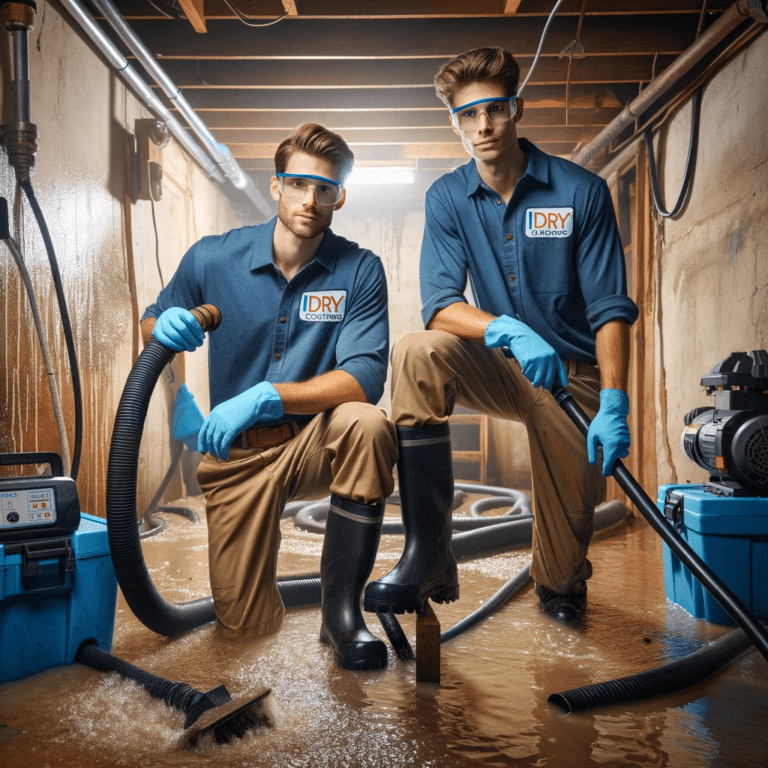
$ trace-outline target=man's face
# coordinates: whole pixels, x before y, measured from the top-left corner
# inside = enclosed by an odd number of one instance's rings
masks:
[[[466,151],[479,162],[490,163],[498,162],[517,146],[516,124],[522,114],[522,99],[517,99],[517,114],[509,121],[495,125],[488,117],[483,108],[494,103],[478,104],[477,128],[473,131],[459,131],[454,125],[454,130],[460,135]],[[510,97],[501,78],[474,82],[459,89],[454,93],[453,106],[458,107],[487,99]]]
[[[283,181],[273,175],[270,186],[272,198],[279,202],[278,217],[281,223],[298,238],[309,240],[321,235],[330,226],[334,211],[340,209],[344,202],[344,192],[338,203],[332,205],[319,205],[313,186],[309,186],[306,194],[297,196],[283,194]],[[285,174],[299,174],[309,176],[318,176],[336,181],[336,170],[332,161],[326,158],[321,158],[302,152],[295,152],[289,159],[285,170]]]

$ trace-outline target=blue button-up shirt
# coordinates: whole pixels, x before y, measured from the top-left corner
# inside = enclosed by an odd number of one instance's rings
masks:
[[[289,283],[273,263],[272,242],[276,218],[264,224],[239,228],[219,236],[205,237],[187,251],[172,279],[141,318],[156,317],[174,305],[190,309],[205,302],[217,306],[223,315],[220,327],[209,334],[209,379],[211,408],[262,381],[275,383],[304,381],[332,370],[345,370],[357,380],[370,403],[376,403],[383,393],[389,344],[386,277],[378,256],[327,230],[315,256]]]
[[[546,155],[525,139],[519,139],[520,148],[529,155],[525,174],[518,182],[508,205],[482,182],[474,160],[437,180],[427,192],[425,231],[421,251],[420,274],[423,322],[427,325],[436,312],[456,302],[464,302],[468,274],[476,306],[494,315],[512,315],[528,325],[547,341],[563,359],[582,359],[595,362],[595,332],[609,320],[622,319],[631,325],[638,317],[638,308],[627,295],[624,258],[611,198],[603,179],[569,161]]]

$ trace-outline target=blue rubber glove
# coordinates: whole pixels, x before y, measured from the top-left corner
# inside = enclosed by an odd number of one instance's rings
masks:
[[[567,372],[563,363],[555,351],[548,343],[529,327],[523,323],[506,315],[502,315],[488,325],[485,332],[485,344],[487,348],[507,347],[520,364],[524,374],[537,388],[542,386],[551,391],[555,383],[565,388],[568,383]]]
[[[152,334],[157,340],[165,346],[177,352],[184,351],[192,351],[203,343],[205,335],[201,325],[192,313],[185,309],[178,307],[172,307],[162,313],[156,321]]]
[[[597,457],[597,447],[599,443],[602,447],[603,457],[602,474],[606,477],[611,475],[615,461],[628,456],[630,443],[630,433],[627,421],[627,417],[629,413],[629,397],[624,391],[615,389],[603,389],[600,393],[600,407],[588,430],[587,439],[588,460],[591,464],[595,464]]]
[[[244,430],[256,424],[269,422],[281,418],[284,414],[281,398],[270,382],[261,382],[248,390],[216,406],[201,427],[198,439],[198,450],[203,453],[207,452],[217,459],[227,459],[232,441]]]
[[[188,389],[186,384],[182,384],[178,391],[172,417],[171,432],[174,439],[184,443],[190,452],[197,451],[198,447],[198,433],[205,419],[196,403],[192,394]]]

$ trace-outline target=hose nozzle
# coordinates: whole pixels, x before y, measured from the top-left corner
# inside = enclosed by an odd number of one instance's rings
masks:
[[[222,319],[221,311],[215,306],[210,304],[204,304],[190,310],[202,327],[204,332],[212,331],[218,328]]]

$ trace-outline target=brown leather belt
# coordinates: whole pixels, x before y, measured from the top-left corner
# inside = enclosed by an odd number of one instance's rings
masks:
[[[562,360],[566,368],[568,376],[584,376],[599,379],[599,370],[595,364],[584,360],[571,359],[569,360]]]
[[[243,431],[239,437],[241,447],[245,449],[261,449],[274,447],[284,443],[299,433],[303,425],[295,421],[278,425],[273,427],[251,428]]]

